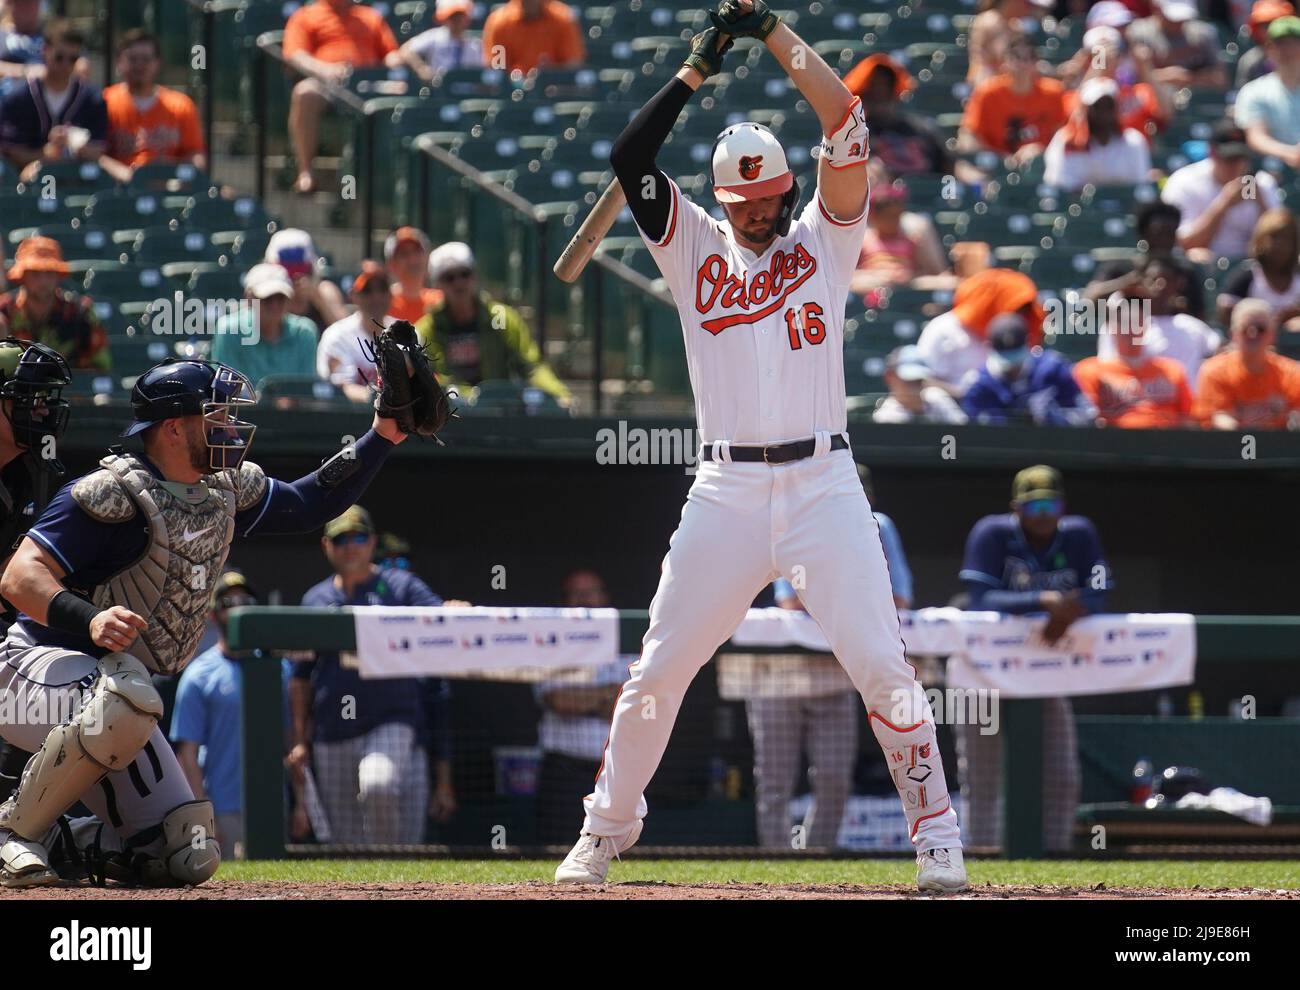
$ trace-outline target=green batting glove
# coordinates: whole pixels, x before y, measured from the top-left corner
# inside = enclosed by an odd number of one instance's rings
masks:
[[[743,10],[738,0],[722,0],[716,12],[710,11],[710,20],[719,31],[739,37],[752,37],[765,41],[781,22],[779,16],[773,12],[764,0],[753,0],[752,9],[748,11]]]
[[[685,61],[683,65],[698,72],[706,78],[721,71],[723,57],[735,42],[730,38],[719,48],[720,32],[715,26],[695,35],[691,41],[691,53]]]

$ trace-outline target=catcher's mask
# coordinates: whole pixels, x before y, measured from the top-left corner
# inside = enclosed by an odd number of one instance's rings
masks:
[[[45,344],[10,338],[0,339],[0,399],[5,400],[0,405],[10,423],[16,445],[23,450],[41,447],[47,437],[60,438],[67,427],[70,410],[69,402],[62,398],[62,390],[72,382],[69,366],[61,354]]]
[[[724,129],[715,141],[710,159],[710,184],[719,203],[741,202],[782,194],[782,207],[776,223],[778,237],[788,234],[802,192],[788,165],[784,150],[776,137],[768,128],[753,122],[743,122]]]
[[[209,466],[214,471],[237,468],[245,457],[256,429],[254,424],[238,419],[238,407],[251,405],[257,402],[251,384],[242,373],[219,363],[195,360],[180,360],[161,363],[148,370],[137,379],[132,392],[132,403],[135,420],[123,433],[123,437],[134,436],[167,419],[193,415],[202,415],[209,454]]]

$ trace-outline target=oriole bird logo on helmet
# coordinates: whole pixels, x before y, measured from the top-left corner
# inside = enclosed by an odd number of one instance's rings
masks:
[[[742,178],[748,181],[752,181],[758,178],[762,170],[763,156],[743,156],[739,159],[738,166],[738,170]]]

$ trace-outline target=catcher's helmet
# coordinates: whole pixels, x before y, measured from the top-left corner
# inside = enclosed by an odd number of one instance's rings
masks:
[[[238,467],[248,449],[257,426],[237,419],[236,406],[255,404],[256,398],[249,380],[240,372],[219,363],[196,360],[176,360],[155,365],[137,379],[132,391],[133,423],[122,433],[123,437],[134,436],[167,419],[195,415],[203,416],[207,434],[211,469],[218,470]]]
[[[715,142],[710,162],[710,182],[719,203],[741,202],[776,195],[783,195],[782,211],[778,219],[778,231],[782,235],[787,233],[800,196],[800,191],[779,141],[768,128],[753,122],[744,122],[730,126],[721,132]]]
[[[7,400],[3,410],[11,424],[15,442],[19,448],[28,449],[39,446],[46,437],[60,438],[66,428],[70,410],[69,403],[62,396],[62,389],[72,383],[68,364],[59,352],[44,344],[10,337],[0,339],[0,399]]]

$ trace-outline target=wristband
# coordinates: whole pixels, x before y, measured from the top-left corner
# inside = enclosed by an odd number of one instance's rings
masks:
[[[90,638],[90,623],[102,610],[74,593],[65,589],[54,596],[48,606],[46,627],[53,629]]]

